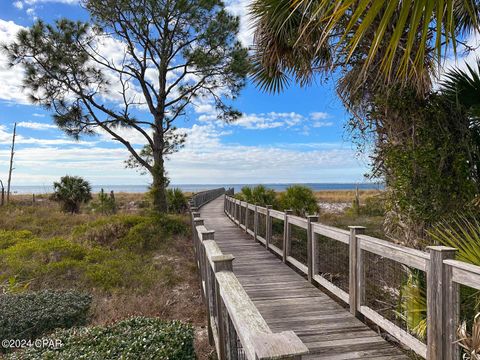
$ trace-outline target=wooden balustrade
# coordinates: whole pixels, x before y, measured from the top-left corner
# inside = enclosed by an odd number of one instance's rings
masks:
[[[308,353],[308,349],[293,331],[287,331],[279,333],[273,333],[243,288],[233,272],[233,255],[223,254],[215,241],[214,231],[208,230],[197,211],[199,207],[224,193],[224,189],[215,189],[211,194],[203,192],[197,202],[191,203],[195,209],[191,214],[195,257],[199,269],[202,294],[207,310],[209,342],[215,346],[219,360],[236,360],[240,359],[257,360],[289,359],[294,360],[300,359],[302,355]],[[231,201],[227,196],[224,205],[226,213],[235,213],[239,217],[240,203]],[[248,227],[248,221],[245,226]]]
[[[224,190],[226,189],[224,188],[218,188],[216,189],[203,191],[201,192],[195,193],[190,200],[190,210],[193,206],[193,208],[197,209],[211,201],[215,199],[224,194],[231,195],[233,194],[233,189]]]
[[[459,321],[459,285],[464,285],[480,290],[480,267],[454,260],[456,249],[437,246],[429,247],[426,252],[402,246],[363,234],[366,228],[355,226],[350,227],[350,231],[344,230],[318,223],[318,216],[310,216],[306,219],[292,215],[289,211],[282,212],[271,208],[271,206],[262,207],[237,200],[230,196],[225,196],[225,214],[253,235],[254,239],[260,242],[286,262],[308,277],[311,282],[318,284],[349,305],[351,313],[360,318],[366,318],[383,329],[407,347],[428,360],[459,359],[459,350],[456,344],[456,331]],[[427,341],[424,343],[365,304],[365,253],[375,254],[412,269],[416,269],[426,274],[427,284]],[[317,240],[318,235],[349,245],[349,279],[348,292],[341,289],[335,284],[319,274],[319,250]],[[302,263],[291,255],[291,225],[307,230],[307,265]],[[272,244],[272,219],[284,220],[283,250]],[[240,224],[241,207],[254,210],[254,229],[248,229],[248,222]],[[259,215],[265,216],[265,239],[259,235]]]

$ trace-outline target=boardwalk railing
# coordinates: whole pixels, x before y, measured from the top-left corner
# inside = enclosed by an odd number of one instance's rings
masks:
[[[456,332],[459,322],[459,286],[463,285],[480,290],[480,267],[454,260],[456,249],[442,246],[427,247],[428,253],[399,245],[363,234],[365,227],[352,226],[348,231],[318,223],[318,216],[310,216],[303,218],[292,215],[288,210],[284,212],[273,210],[270,206],[262,207],[225,196],[224,207],[226,215],[239,226],[270,250],[280,256],[282,260],[306,275],[311,282],[322,286],[348,305],[351,313],[360,318],[366,318],[377,325],[419,355],[430,360],[449,359],[459,359],[459,350],[456,342]],[[426,276],[426,318],[427,334],[425,343],[366,304],[365,299],[366,280],[365,269],[377,265],[368,263],[365,259],[369,253],[417,272]],[[348,281],[346,290],[339,287],[326,277],[319,274],[319,237],[326,238],[345,245],[348,253]],[[293,225],[307,232],[306,246],[307,254],[305,261],[301,261],[292,256],[292,239],[291,234]],[[272,224],[275,219],[283,221],[283,230],[282,249],[272,243]]]
[[[196,193],[193,195],[190,201],[190,207],[199,208],[204,205],[213,200],[224,194],[232,194],[232,189],[227,190],[226,191],[224,187],[210,190],[208,190]]]
[[[278,333],[273,333],[243,288],[233,272],[233,256],[229,254],[223,254],[214,239],[214,231],[206,229],[197,207],[192,207],[192,222],[194,249],[198,268],[200,273],[202,293],[207,309],[209,342],[216,347],[217,354],[220,360],[235,360],[300,359],[301,355],[305,354],[309,351],[293,331]],[[204,192],[193,203],[201,206],[222,195],[225,191],[223,188]]]

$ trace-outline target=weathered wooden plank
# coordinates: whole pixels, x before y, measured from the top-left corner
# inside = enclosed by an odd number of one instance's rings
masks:
[[[361,299],[363,299],[362,293],[364,290],[362,278],[363,274],[363,270],[360,245],[357,237],[365,232],[365,227],[361,226],[349,226],[350,230],[349,253],[349,298],[350,312],[356,317],[360,316],[358,312],[361,305]]]
[[[405,345],[414,351],[419,355],[425,358],[427,357],[427,346],[419,340],[394,324],[390,321],[383,317],[375,311],[367,306],[361,306],[360,310],[363,315],[378,325],[382,328],[387,331]]]
[[[358,237],[361,249],[390,259],[426,272],[429,256],[427,253],[414,249],[398,245],[382,240],[365,235],[359,235]]]
[[[429,267],[427,273],[427,345],[428,343],[427,353],[428,359],[446,359],[446,323],[444,316],[450,304],[446,303],[447,293],[447,287],[445,281],[444,260],[455,258],[456,249],[443,246],[430,246],[426,248],[430,251]]]
[[[349,231],[347,231],[328,226],[319,223],[315,223],[311,225],[314,232],[315,233],[347,244],[349,243],[350,235]]]
[[[317,274],[316,273],[313,277],[313,278],[317,283],[325,288],[343,301],[348,304],[349,302],[349,294],[338,287],[323,277]]]
[[[290,224],[297,226],[304,229],[307,229],[307,219],[291,215],[293,216],[289,216],[288,220]]]

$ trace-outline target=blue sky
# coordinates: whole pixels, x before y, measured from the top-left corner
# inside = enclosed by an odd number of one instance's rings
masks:
[[[344,128],[348,115],[335,95],[333,83],[327,82],[322,84],[318,83],[306,89],[292,87],[280,95],[263,94],[250,82],[234,105],[245,115],[240,120],[230,126],[212,120],[202,111],[191,111],[188,118],[178,121],[177,126],[188,135],[185,148],[170,158],[166,166],[172,183],[182,184],[193,183],[267,183],[298,182],[364,182],[364,175],[368,170],[367,159],[356,157],[355,147],[351,142]],[[36,106],[29,104],[21,87],[22,69],[8,69],[4,55],[0,55],[0,179],[6,181],[8,166],[9,145],[13,123],[18,122],[18,134],[14,176],[14,185],[47,185],[65,174],[84,176],[94,184],[147,184],[151,179],[125,167],[123,162],[128,156],[128,151],[104,135],[85,138],[78,142],[71,140],[53,126],[48,112]],[[86,20],[89,16],[78,4],[77,0],[22,0],[18,1],[0,0],[0,42],[10,42],[18,29],[31,25],[37,17],[49,22],[61,17]],[[246,1],[232,1],[229,6],[230,10],[241,17],[242,23],[240,38],[246,45],[251,41],[251,33],[246,15]],[[126,134],[138,148],[142,145],[140,140],[136,144],[134,134]]]

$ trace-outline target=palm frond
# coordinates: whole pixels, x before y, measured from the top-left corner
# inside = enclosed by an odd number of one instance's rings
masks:
[[[328,62],[347,66],[354,58],[358,61],[359,53],[363,63],[361,80],[374,69],[385,83],[396,82],[414,84],[423,91],[431,85],[429,77],[424,75],[430,71],[430,59],[435,60],[439,66],[446,53],[450,49],[456,54],[457,37],[461,33],[465,34],[480,29],[479,8],[474,0],[345,0],[341,1],[319,0],[254,0],[251,7],[251,12],[256,30],[255,40],[261,66],[272,67],[278,70],[287,70],[301,79],[312,75],[308,71],[306,65],[320,59],[324,60],[327,53]],[[311,65],[309,71],[315,71]]]

